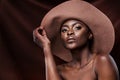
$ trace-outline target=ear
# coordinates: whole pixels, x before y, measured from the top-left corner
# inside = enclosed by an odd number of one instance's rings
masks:
[[[89,35],[89,39],[92,39],[93,37],[93,35],[90,31]]]

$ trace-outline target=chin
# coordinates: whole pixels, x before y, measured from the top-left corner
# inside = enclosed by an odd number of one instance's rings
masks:
[[[78,46],[75,44],[66,44],[65,47],[66,48],[70,50],[76,49]]]

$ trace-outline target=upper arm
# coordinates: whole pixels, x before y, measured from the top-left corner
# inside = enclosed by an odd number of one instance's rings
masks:
[[[96,61],[96,65],[95,69],[96,67],[96,71],[98,78],[98,80],[118,80],[118,70],[116,65],[113,59],[110,55],[98,55]]]

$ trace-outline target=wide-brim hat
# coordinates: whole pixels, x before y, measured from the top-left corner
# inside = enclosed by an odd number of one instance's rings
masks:
[[[71,54],[68,50],[64,48],[60,39],[60,28],[64,21],[68,20],[69,19],[76,19],[81,21],[85,23],[89,27],[92,32],[94,37],[93,48],[96,53],[101,54],[109,54],[114,44],[114,39],[115,39],[113,26],[111,22],[107,16],[95,7],[89,3],[84,1],[78,0],[75,0],[71,1],[67,1],[63,3],[60,4],[52,9],[46,14],[41,23],[41,27],[42,25],[45,29],[48,37],[51,41],[52,43],[52,50],[53,54],[54,54],[60,58],[66,61],[70,61],[72,59]]]

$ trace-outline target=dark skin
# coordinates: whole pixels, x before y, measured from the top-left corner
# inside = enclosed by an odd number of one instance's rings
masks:
[[[56,65],[52,54],[51,51],[51,44],[49,39],[47,38],[45,30],[41,27],[34,30],[33,34],[35,42],[39,45],[42,44],[43,49],[45,57],[46,71],[46,80],[82,80],[118,80],[118,73],[116,65],[114,61],[110,55],[106,54],[99,54],[92,52],[90,48],[89,47],[89,40],[93,38],[93,36],[91,32],[85,24],[80,21],[76,20],[69,20],[65,22],[64,23],[61,27],[60,33],[61,35],[62,42],[66,49],[69,49],[71,53],[73,58],[71,62],[64,64],[60,65]],[[42,33],[40,35],[38,31],[40,28],[42,31]],[[37,41],[35,40],[37,37]]]

